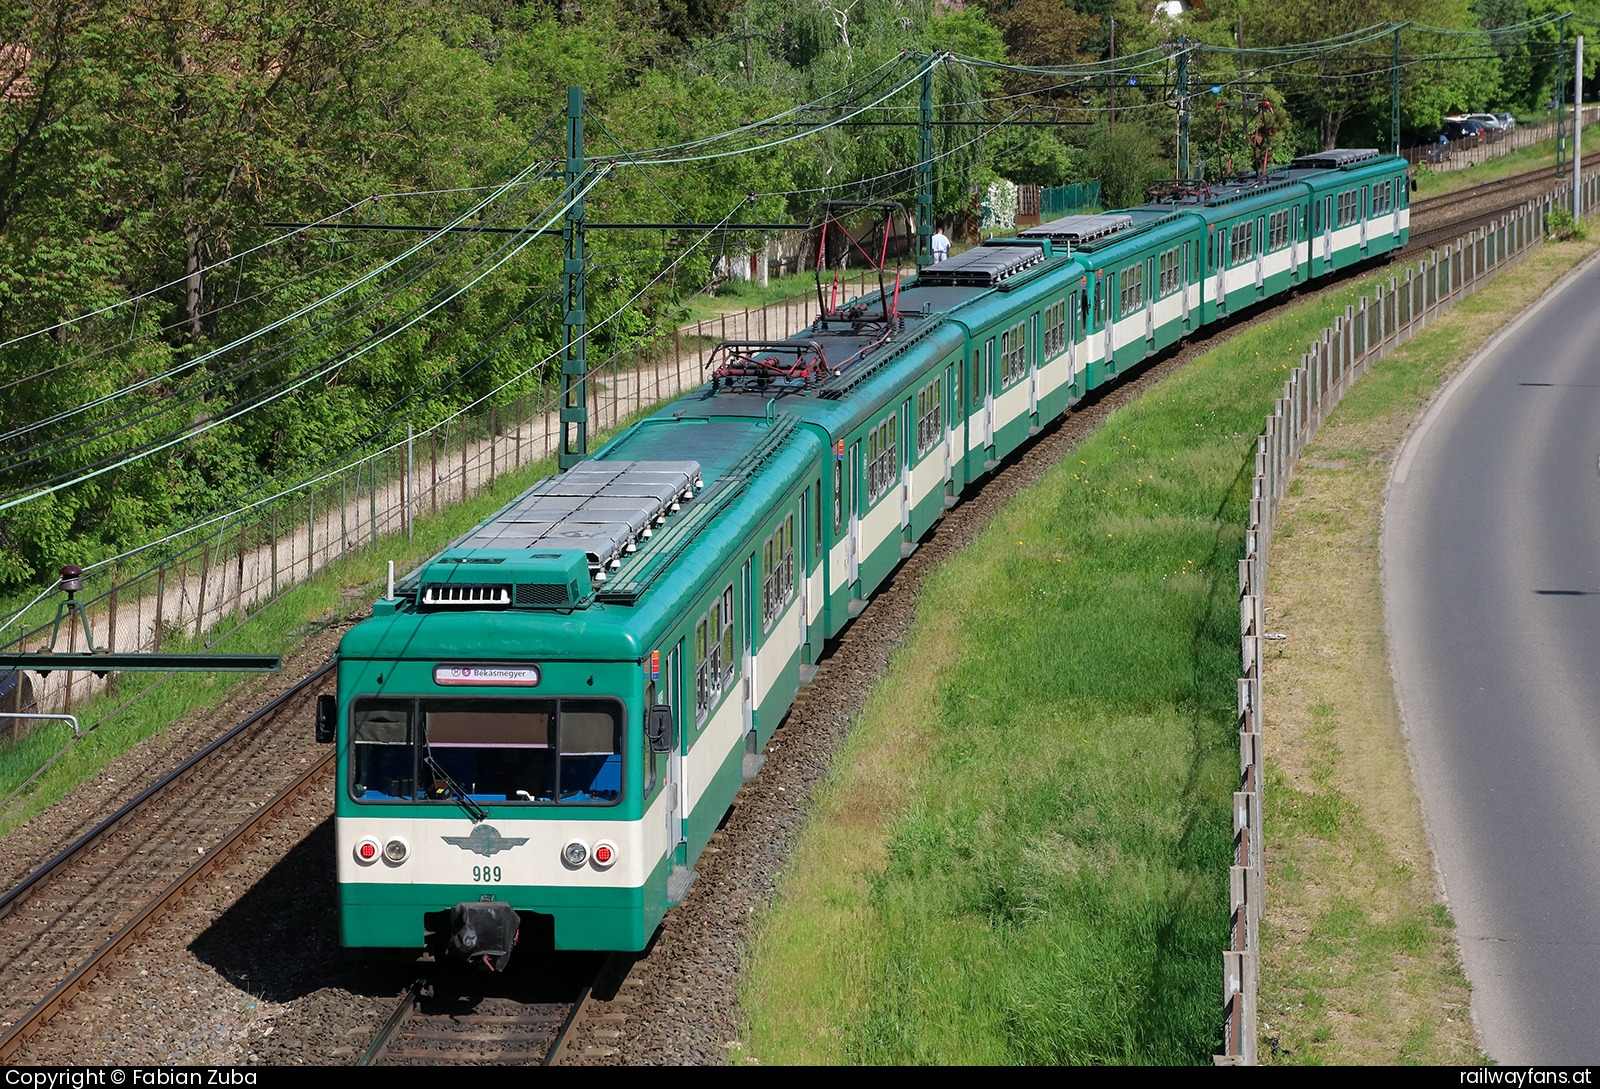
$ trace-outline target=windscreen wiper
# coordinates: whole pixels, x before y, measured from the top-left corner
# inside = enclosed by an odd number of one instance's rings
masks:
[[[475,823],[485,820],[488,815],[487,811],[472,799],[430,754],[424,756],[423,761],[446,785]]]

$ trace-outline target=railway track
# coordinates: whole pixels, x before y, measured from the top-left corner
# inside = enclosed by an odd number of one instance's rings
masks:
[[[570,1034],[590,1006],[596,982],[603,976],[614,958],[599,954],[557,954],[557,964],[540,964],[540,971],[519,970],[515,962],[508,973],[498,976],[452,970],[452,966],[437,965],[435,975],[414,982],[357,1064],[361,1066],[522,1065],[556,1066],[564,1059]]]
[[[10,1062],[29,1039],[190,890],[331,773],[332,753],[312,747],[308,725],[315,698],[331,681],[331,661],[245,719],[88,832],[0,899],[0,1062]],[[254,769],[250,776],[239,775],[241,765]]]
[[[1493,222],[1570,179],[1570,167],[1545,167],[1517,175],[1484,183],[1414,203],[1412,210],[1412,226],[1406,247],[1400,254],[1408,254],[1438,246]]]

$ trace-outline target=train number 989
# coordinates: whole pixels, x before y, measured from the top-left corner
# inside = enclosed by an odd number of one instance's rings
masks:
[[[473,881],[478,882],[502,882],[502,871],[500,866],[473,866]]]

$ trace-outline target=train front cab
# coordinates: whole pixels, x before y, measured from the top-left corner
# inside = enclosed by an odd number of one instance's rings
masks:
[[[668,906],[667,885],[676,844],[673,775],[682,771],[678,758],[654,751],[645,733],[647,694],[639,662],[564,661],[543,657],[537,662],[342,661],[340,675],[339,742],[335,816],[341,942],[346,946],[420,950],[431,936],[448,939],[451,909],[464,904],[503,903],[520,912],[550,917],[557,949],[642,949]]]

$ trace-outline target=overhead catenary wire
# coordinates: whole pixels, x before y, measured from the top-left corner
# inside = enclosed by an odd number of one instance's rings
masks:
[[[144,389],[199,366],[225,353],[286,325],[342,297],[432,244],[438,236],[430,234],[396,257],[379,265],[332,292],[227,344],[195,356],[157,375],[153,375],[115,391],[0,435],[0,441],[16,437]],[[447,227],[457,227],[476,215],[498,195],[506,192],[520,181],[540,170],[548,173],[551,169],[550,164],[534,164],[517,179],[502,186],[458,215]]]
[[[470,235],[449,236],[443,252],[418,267],[406,271],[399,280],[387,283],[378,292],[349,306],[343,311],[295,334],[288,342],[258,351],[230,369],[215,374],[205,373],[196,381],[168,392],[157,399],[64,435],[59,435],[13,455],[0,469],[13,469],[76,449],[116,429],[132,426],[202,399],[211,392],[227,387],[325,337],[330,333],[371,312],[436,268],[451,255],[467,247],[473,241]],[[65,445],[67,440],[89,434],[89,438]]]
[[[0,498],[0,512],[28,503],[138,461],[160,451],[216,428],[261,405],[278,399],[349,361],[350,356],[342,356],[339,360],[275,392],[271,397],[220,415],[185,430],[177,436],[150,445],[136,453],[90,470],[34,487],[24,492],[13,492]],[[603,167],[589,175],[587,183],[541,230],[548,229],[564,215],[565,211],[590,191],[609,171]],[[362,349],[362,353],[388,340],[438,308],[442,302],[427,309]],[[538,236],[538,232],[531,232],[510,254],[476,277],[462,289],[472,286]]]

